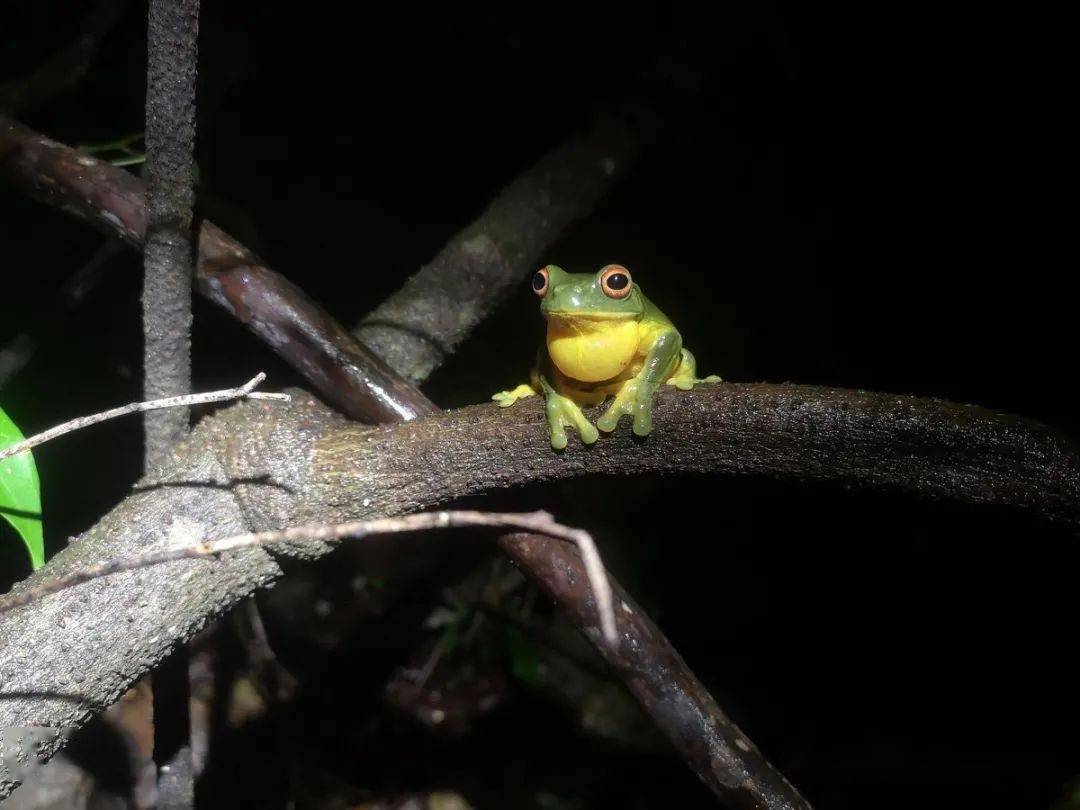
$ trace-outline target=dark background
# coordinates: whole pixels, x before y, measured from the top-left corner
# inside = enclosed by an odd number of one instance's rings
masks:
[[[1064,66],[1063,19],[1029,9],[731,3],[704,13],[616,9],[594,16],[547,7],[492,13],[422,11],[406,5],[345,17],[345,5],[205,0],[202,19],[198,164],[202,210],[350,325],[372,308],[480,212],[497,189],[608,103],[639,93],[652,96],[667,122],[659,141],[589,219],[572,229],[544,258],[576,272],[619,261],[678,326],[702,369],[735,381],[794,381],[942,397],[1030,415],[1074,433],[1074,252],[1066,237],[1068,111],[1076,95]],[[1080,704],[1075,693],[1077,538],[1026,515],[819,486],[714,477],[635,478],[628,477],[533,489],[482,499],[485,506],[544,507],[596,534],[611,565],[745,730],[817,807],[1044,807],[1066,795],[1080,770]],[[537,807],[545,790],[571,807],[705,807],[710,795],[663,749],[649,755],[589,739],[525,684],[468,735],[451,743],[412,732],[349,746],[348,730],[379,709],[372,694],[415,637],[380,649],[326,653],[311,695],[278,712],[298,735],[289,745],[328,743],[327,768],[365,790],[456,788],[480,807]],[[0,343],[24,331],[41,344],[30,365],[0,392],[2,405],[28,435],[66,418],[137,399],[140,392],[139,259],[122,252],[80,308],[65,312],[56,291],[104,242],[85,226],[0,187]],[[129,419],[77,434],[38,451],[49,549],[55,551],[122,497],[141,468],[140,427]],[[142,128],[146,21],[137,2],[105,42],[86,80],[26,121],[67,144],[105,141]],[[477,402],[523,379],[542,330],[524,277],[521,289],[424,388],[444,408]],[[225,313],[196,301],[195,390],[235,385],[262,368],[275,388],[304,382]],[[75,35],[83,22],[71,3],[45,0],[4,14],[0,78],[21,75]],[[287,757],[256,734],[240,735],[218,754],[230,779],[213,783],[224,807],[253,802]],[[4,543],[0,564],[9,582],[26,573],[16,543]]]

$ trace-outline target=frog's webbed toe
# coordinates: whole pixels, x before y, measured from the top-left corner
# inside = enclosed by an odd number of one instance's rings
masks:
[[[558,394],[550,394],[547,399],[546,412],[549,425],[552,448],[558,450],[564,449],[567,445],[567,438],[565,428],[571,427],[577,430],[583,443],[589,445],[597,441],[598,433],[596,427],[589,422],[578,405],[568,398]]]
[[[684,348],[682,351],[681,360],[676,371],[666,382],[680,390],[691,390],[696,384],[709,383],[718,383],[722,381],[718,375],[710,375],[704,378],[696,378],[696,361],[691,352]]]
[[[508,407],[514,404],[517,400],[534,395],[538,392],[530,385],[526,384],[522,384],[511,390],[498,392],[492,395],[491,399],[500,407]]]
[[[704,378],[689,377],[676,375],[669,379],[667,383],[681,390],[690,390],[697,385],[702,384],[711,384],[723,382],[719,375],[709,375]]]

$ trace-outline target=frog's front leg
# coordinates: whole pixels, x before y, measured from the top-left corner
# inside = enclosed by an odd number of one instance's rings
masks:
[[[578,405],[573,400],[557,391],[541,372],[538,376],[538,381],[546,397],[546,411],[552,447],[557,450],[564,449],[567,444],[566,427],[573,427],[577,429],[583,443],[587,445],[593,444],[598,439],[598,431],[587,419]]]
[[[645,436],[652,430],[652,402],[654,394],[666,376],[681,357],[681,338],[677,331],[671,329],[658,336],[647,354],[642,370],[624,384],[617,393],[613,402],[597,423],[598,429],[608,432],[613,431],[622,415],[633,414],[633,430],[636,435]]]

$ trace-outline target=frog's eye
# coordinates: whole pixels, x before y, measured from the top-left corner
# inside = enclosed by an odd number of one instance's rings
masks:
[[[546,294],[549,288],[549,272],[545,266],[536,272],[532,279],[531,285],[534,292],[537,296],[543,298]]]
[[[626,297],[631,293],[633,285],[630,273],[624,266],[612,264],[603,268],[600,275],[600,284],[603,291],[607,296],[616,299],[621,299]]]

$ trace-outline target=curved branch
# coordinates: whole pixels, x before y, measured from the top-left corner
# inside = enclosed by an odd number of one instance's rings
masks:
[[[375,433],[347,426],[324,437],[316,462],[337,484],[363,488],[376,504],[382,499],[411,511],[455,497],[540,480],[599,474],[696,471],[755,475],[842,483],[972,503],[1001,504],[1033,510],[1048,519],[1076,523],[1080,517],[1080,460],[1070,439],[1037,422],[979,407],[907,396],[799,385],[721,383],[683,392],[666,387],[657,397],[655,427],[646,441],[638,440],[624,427],[592,447],[571,444],[564,453],[552,453],[545,431],[542,405],[526,401],[502,412],[490,405],[467,407],[405,426],[392,426]],[[429,464],[438,459],[439,475],[416,476],[417,469]]]
[[[41,581],[101,560],[160,548],[194,531],[212,538],[305,522],[342,522],[367,516],[403,514],[439,505],[459,496],[533,481],[595,473],[707,471],[836,481],[972,502],[1014,505],[1075,524],[1080,514],[1080,460],[1069,441],[1038,423],[977,408],[916,398],[800,386],[722,384],[684,392],[666,390],[658,396],[654,434],[636,441],[625,427],[589,448],[572,445],[561,455],[550,451],[541,403],[526,401],[508,410],[478,405],[405,425],[362,428],[346,422],[301,394],[288,404],[248,402],[224,410],[199,424],[160,480],[148,480],[100,522],[14,591],[36,587]],[[63,730],[80,726],[210,619],[280,575],[273,558],[260,549],[227,555],[216,565],[188,561],[119,575],[65,591],[41,603],[0,615],[0,798],[14,788],[27,757],[47,758],[62,744]],[[801,807],[801,800],[718,712],[663,647],[624,592],[615,591],[622,641],[611,665],[644,681],[632,687],[678,744],[712,787],[738,807]],[[557,556],[549,588],[581,588],[580,561]],[[600,638],[588,599],[562,602],[582,611],[588,636]],[[740,767],[753,774],[754,792],[733,780]],[[674,667],[658,674],[638,656]],[[520,559],[546,550],[524,546],[517,550]],[[687,749],[708,740],[708,753]],[[776,793],[760,793],[760,785],[774,785]],[[42,742],[41,727],[56,731]],[[566,576],[566,565],[575,562],[575,574]]]

